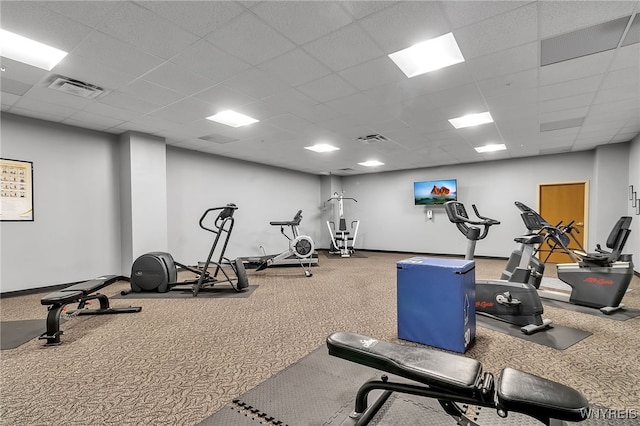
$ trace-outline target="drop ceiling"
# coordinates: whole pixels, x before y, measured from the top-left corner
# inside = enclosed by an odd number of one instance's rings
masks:
[[[174,1],[1,1],[0,6],[1,28],[70,52],[51,72],[2,58],[1,86],[2,111],[114,134],[137,131],[164,138],[168,145],[315,174],[349,175],[589,150],[601,145],[631,141],[640,131],[640,1],[336,1]],[[387,56],[391,53],[452,31],[466,62],[408,79]],[[232,109],[260,120],[250,126],[233,128],[205,119],[225,109]],[[455,130],[447,119],[485,111],[490,111],[495,123]],[[103,90],[93,98],[82,97],[74,80]],[[473,147],[504,142],[507,151],[479,154]],[[303,148],[318,143],[329,143],[341,149],[330,153],[316,153]],[[380,160],[385,165],[369,169],[357,164],[369,160]],[[72,80],[70,84],[53,84],[61,76]],[[70,91],[55,90],[58,86],[74,88]]]

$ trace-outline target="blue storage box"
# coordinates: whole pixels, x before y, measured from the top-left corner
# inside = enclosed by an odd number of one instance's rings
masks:
[[[476,329],[475,306],[475,261],[466,260],[414,257],[397,262],[397,306],[398,338],[461,353],[464,353],[475,337]]]

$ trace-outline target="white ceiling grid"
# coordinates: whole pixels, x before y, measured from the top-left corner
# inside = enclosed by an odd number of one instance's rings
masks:
[[[628,141],[640,133],[640,1],[311,1],[1,1],[0,24],[2,28],[68,51],[69,55],[50,72],[3,58],[0,79],[2,111],[117,134],[134,130],[164,138],[169,145],[317,174],[345,175],[425,167],[591,149],[599,145]],[[466,62],[408,79],[386,55],[423,40],[453,32]],[[93,100],[47,88],[58,74],[104,88],[105,92]],[[232,128],[205,119],[223,109],[233,109],[261,120],[246,128]],[[454,130],[447,119],[488,109],[496,122],[467,129]],[[610,49],[591,54],[608,36],[598,30],[611,28],[618,19],[624,33],[609,40]],[[480,155],[472,148],[490,143],[506,143],[507,151]],[[330,153],[313,153],[303,148],[320,142],[331,143],[341,149]],[[367,144],[357,140],[359,136],[381,134],[389,140]],[[547,45],[561,61],[541,66],[546,53]],[[386,164],[372,169],[356,164],[373,158]]]

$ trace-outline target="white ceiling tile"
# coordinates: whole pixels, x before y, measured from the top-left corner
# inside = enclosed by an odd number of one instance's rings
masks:
[[[637,87],[640,83],[640,73],[638,67],[631,67],[627,68],[619,69],[607,73],[602,84],[601,89],[606,90],[624,86],[628,86]],[[640,63],[640,57],[638,59]]]
[[[138,1],[137,3],[151,10],[165,19],[174,23],[184,29],[201,37],[203,37],[227,23],[237,16],[244,12],[247,9],[237,2],[225,1]]]
[[[166,62],[144,75],[144,79],[148,81],[172,90],[186,95],[190,95],[206,89],[216,84],[212,81],[196,75],[170,62]]]
[[[43,7],[41,2],[3,1],[1,5],[0,26],[3,29],[68,52],[72,51],[79,41],[91,31],[89,27],[65,17]]]
[[[340,2],[328,1],[300,1],[292,2],[266,1],[252,8],[252,12],[254,13],[269,25],[298,45],[314,40],[351,23],[354,19],[340,6]]]
[[[332,74],[297,87],[299,91],[320,102],[326,102],[346,96],[356,92],[356,90],[338,76],[334,74]]]
[[[134,95],[117,91],[109,93],[99,99],[100,102],[108,105],[141,114],[144,114],[150,112],[159,108],[159,106],[150,102],[138,98]]]
[[[127,109],[123,109],[119,107],[110,105],[98,101],[89,104],[83,108],[83,111],[112,118],[123,121],[129,121],[133,117],[140,115],[142,113],[135,113]]]
[[[630,84],[626,86],[620,86],[612,89],[600,90],[595,97],[593,103],[596,104],[605,103],[609,103],[631,99],[637,99],[637,94],[640,93],[640,86],[637,81],[635,84]]]
[[[166,88],[142,79],[138,79],[119,89],[121,92],[128,93],[154,104],[161,105],[171,104],[185,97],[185,95],[176,91]]]
[[[257,99],[261,99],[272,95],[280,91],[287,89],[288,86],[282,81],[273,79],[269,74],[257,68],[251,68],[230,78],[225,80],[224,84],[237,91]]]
[[[22,97],[9,93],[3,92],[0,96],[0,101],[3,107],[7,106],[8,107],[13,105]]]
[[[595,1],[574,3],[482,1],[466,2],[250,2],[156,1],[122,2],[2,2],[1,22],[73,47],[70,54],[50,73],[3,58],[5,70],[0,77],[3,111],[115,134],[131,129],[163,137],[175,144],[202,152],[314,173],[356,174],[591,149],[601,144],[627,141],[640,134],[640,43],[547,66],[539,67],[540,30],[572,31],[571,27],[597,24],[619,13],[627,4]],[[467,62],[408,79],[386,55],[431,37],[450,32],[453,26]],[[108,91],[93,101],[44,88],[57,73],[104,87]],[[230,107],[262,120],[247,128],[236,129],[206,120],[206,116]],[[459,131],[449,124],[448,118],[489,109],[496,123]],[[302,149],[305,144],[328,139],[342,148],[338,155],[319,156]],[[501,137],[509,150],[490,157],[477,155],[471,147]],[[373,146],[357,143],[356,137],[377,132],[391,139],[388,144]],[[387,163],[383,168],[367,169],[355,164],[374,156]],[[570,119],[583,126],[550,132],[540,132],[540,126],[553,129]],[[225,145],[197,139],[208,135],[239,140]],[[581,140],[573,144],[581,128]]]
[[[139,48],[146,52],[153,54],[165,59],[169,59],[183,49],[196,41],[199,38],[156,14],[134,3],[127,2],[114,10],[105,21],[100,24],[97,29],[116,38]]]
[[[44,97],[33,98],[29,97],[23,97],[13,105],[11,112],[15,109],[30,110],[42,114],[46,114],[61,119],[68,117],[77,111],[79,109],[72,106],[64,106],[56,103],[57,99],[53,96],[46,98]],[[43,101],[43,99],[47,99],[52,102]]]
[[[381,56],[386,56],[383,51],[379,48],[357,24],[353,24],[336,31],[326,36],[305,45],[304,49],[332,70],[339,71],[354,66]]]
[[[573,80],[604,73],[609,66],[614,55],[614,51],[607,51],[574,59],[545,66],[540,68],[540,84],[544,86],[556,83]]]
[[[204,120],[209,116],[215,114],[217,111],[215,106],[207,102],[191,97],[181,100],[171,105],[155,110],[148,115],[166,119],[167,121],[185,124],[188,123]],[[212,123],[210,120],[206,120]]]
[[[518,90],[534,88],[538,86],[538,69],[530,69],[528,70],[504,75],[479,81],[477,84],[482,94],[487,98],[503,96]]]
[[[171,62],[211,81],[215,83],[221,82],[236,74],[251,68],[250,64],[232,55],[221,50],[206,40],[200,40],[182,50],[179,54],[171,58]]]
[[[349,14],[357,19],[360,19],[371,14],[398,3],[397,1],[361,1],[341,1],[340,3]]]
[[[93,31],[79,43],[72,53],[72,55],[82,57],[88,60],[114,68],[121,68],[123,64],[126,64],[127,73],[136,76],[143,74],[161,64],[165,60],[144,52],[139,48],[133,46],[116,38],[97,31]]]
[[[540,28],[540,37],[545,38],[566,33],[625,16],[629,15],[633,12],[637,2],[631,1],[610,1],[543,1],[539,2]]]
[[[296,48],[276,58],[270,60],[258,66],[258,68],[293,86],[297,86],[331,73],[330,69],[314,58],[301,48]]]
[[[592,92],[573,96],[543,101],[540,102],[540,112],[545,113],[579,108],[589,106],[593,101],[596,92]]]
[[[42,69],[3,57],[0,56],[1,64],[4,69],[1,74],[2,80],[9,79],[29,85],[33,85],[41,81],[48,73],[47,71]]]
[[[39,3],[49,9],[78,22],[93,28],[106,19],[109,14],[116,8],[121,6],[123,2],[109,1],[43,1]]]
[[[468,59],[466,63],[469,69],[476,80],[484,80],[525,71],[537,70],[538,66],[538,42],[534,42],[506,49],[502,51]]]
[[[127,84],[135,78],[133,75],[124,73],[115,68],[112,68],[85,58],[70,54],[63,61],[51,71],[57,74],[100,87],[106,90],[114,90]],[[44,83],[50,83],[52,80],[53,73]]]
[[[458,29],[453,32],[462,53],[466,60],[536,41],[538,37],[537,28],[537,5],[533,3],[469,26]]]
[[[295,45],[250,12],[246,12],[241,15],[220,29],[207,36],[207,40],[223,50],[253,65],[257,65],[282,54],[296,47]]]
[[[370,15],[359,21],[360,24],[374,41],[388,54],[411,46],[419,42],[449,33],[450,29],[440,10],[438,3],[431,1],[411,1],[407,2],[401,2]]]
[[[78,111],[73,114],[62,122],[66,124],[77,125],[80,123],[90,123],[93,127],[91,128],[98,130],[105,130],[112,127],[117,126],[123,123],[125,121],[102,115],[92,113],[82,110],[83,111]]]
[[[580,118],[585,117],[590,110],[588,106],[578,108],[556,111],[548,112],[544,112],[540,111],[539,116],[539,123],[548,123]]]
[[[405,74],[385,55],[374,60],[357,65],[339,72],[339,76],[356,88],[360,90],[365,90],[391,82],[395,82],[404,81],[406,78]]]
[[[615,56],[611,64],[610,70],[614,70],[632,67],[636,69],[640,69],[640,43],[636,43],[628,46],[620,47],[617,51]]]
[[[587,93],[592,93],[596,92],[602,83],[603,75],[599,74],[583,78],[566,81],[559,83],[541,86],[539,90],[541,100],[543,101],[567,97]]]
[[[529,1],[442,1],[440,3],[443,9],[445,15],[451,23],[452,28],[458,28],[472,24],[501,14],[523,6],[533,2]]]

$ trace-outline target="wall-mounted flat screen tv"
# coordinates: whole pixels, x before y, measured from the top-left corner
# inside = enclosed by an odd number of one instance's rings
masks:
[[[447,179],[445,180],[437,180],[414,182],[414,201],[415,205],[438,205],[443,204],[448,201],[457,201],[457,179]]]

